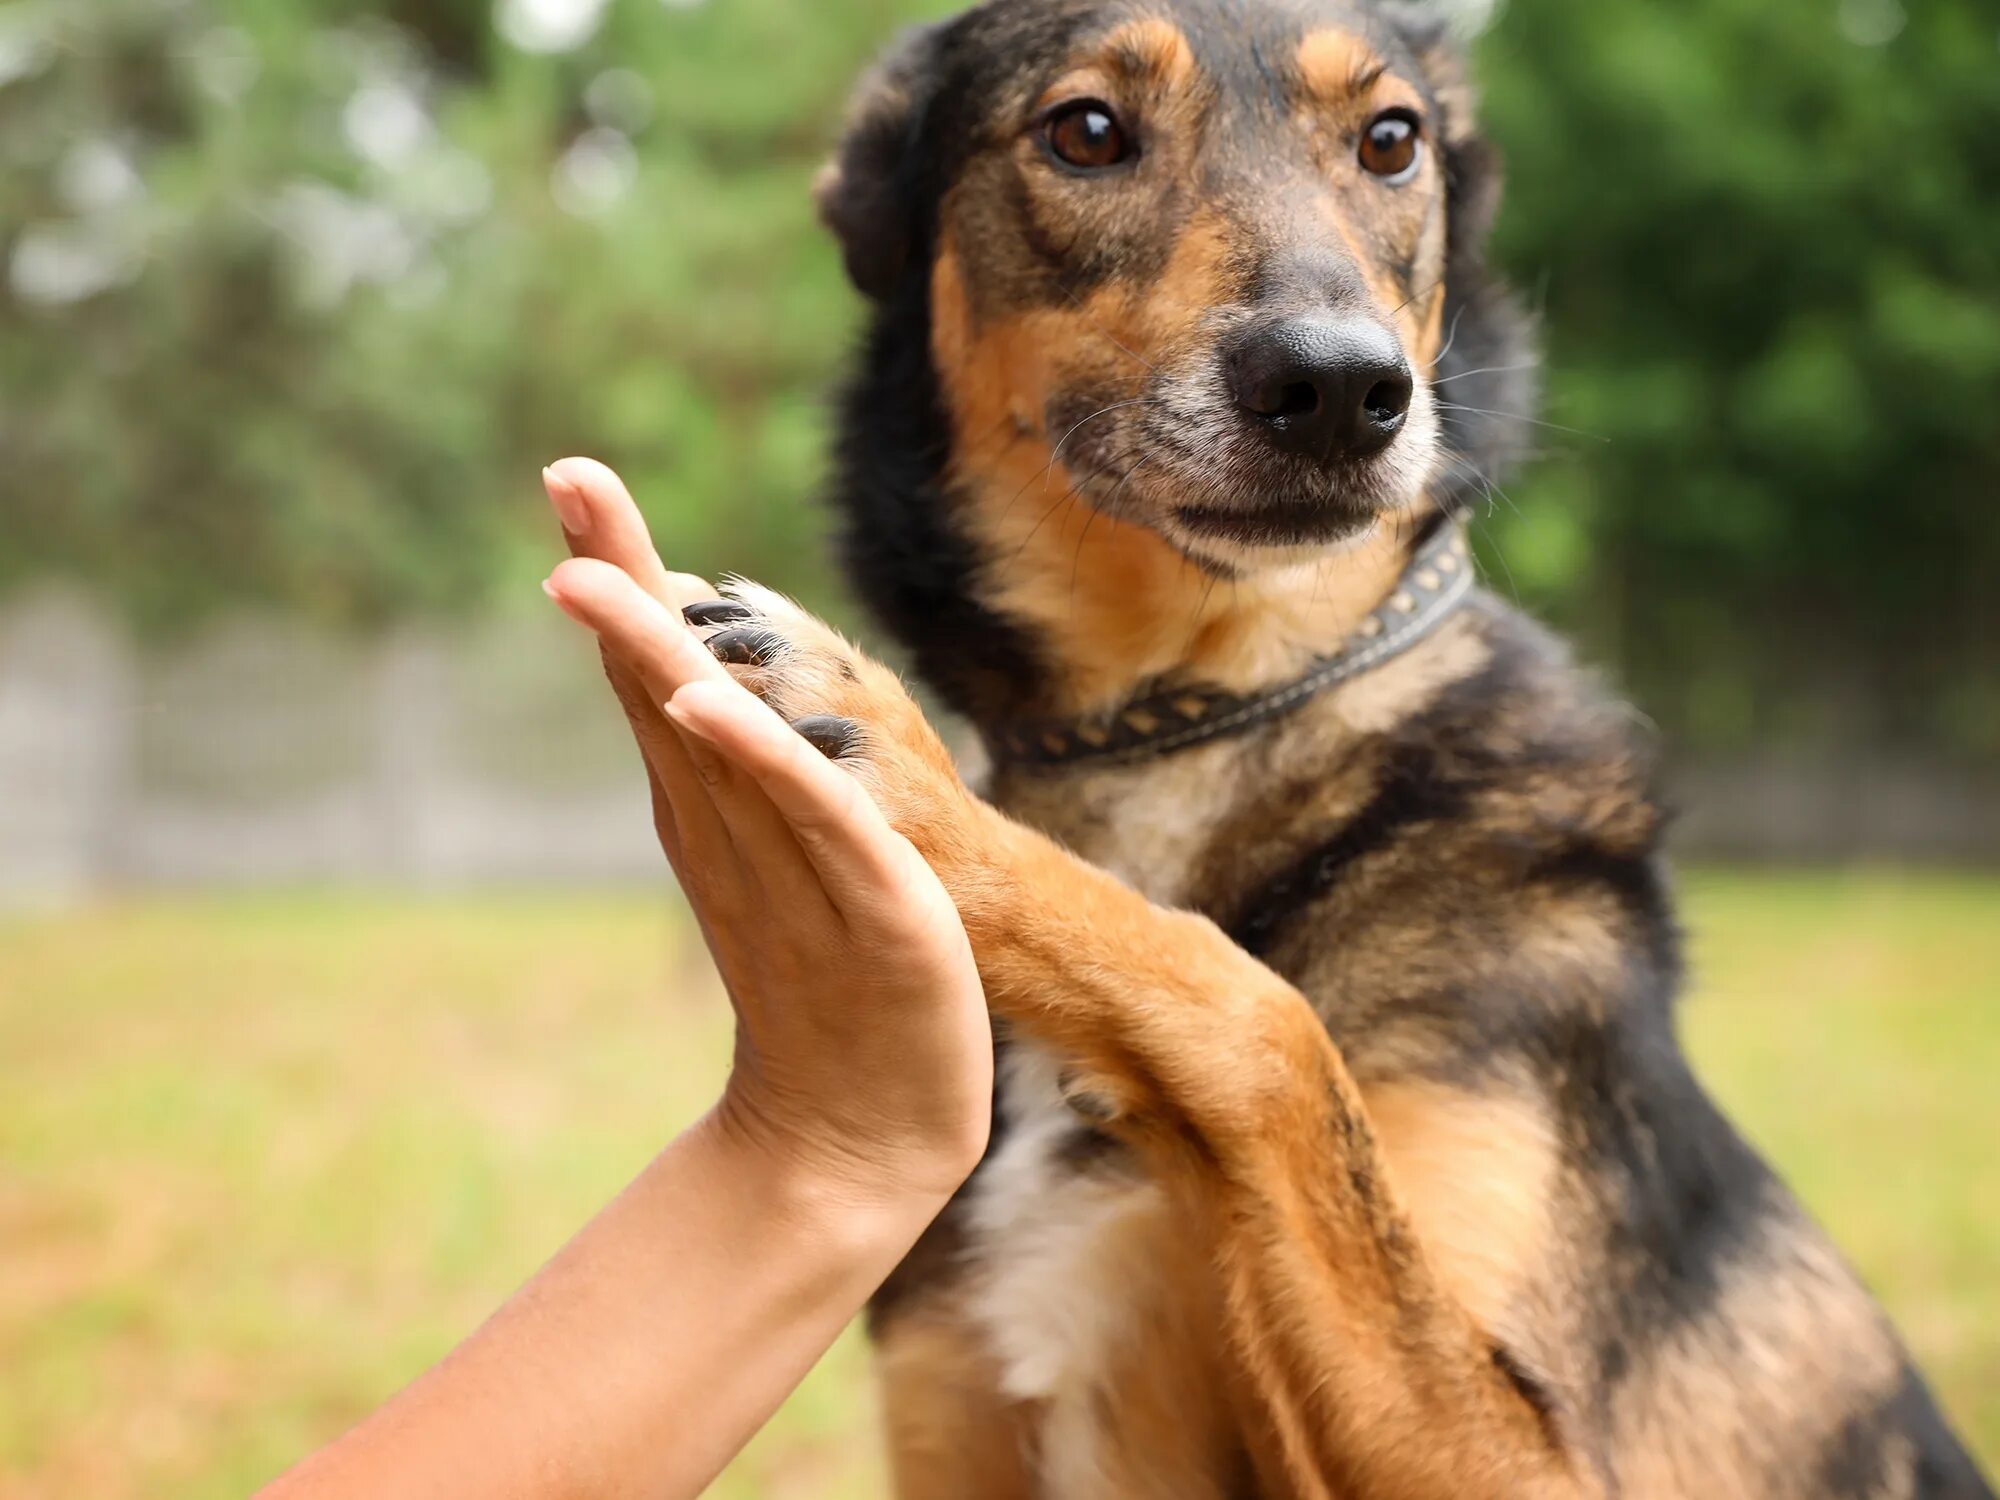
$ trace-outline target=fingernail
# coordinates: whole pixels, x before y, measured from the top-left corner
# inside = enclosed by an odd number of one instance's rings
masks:
[[[661,707],[666,717],[678,728],[699,738],[708,743],[715,743],[712,736],[700,723],[689,716],[683,708],[677,707],[671,699]]]
[[[578,488],[546,466],[542,474],[549,499],[565,531],[572,535],[581,535],[588,529],[590,522],[589,511]]]
[[[751,608],[736,601],[718,599],[694,603],[684,607],[683,616],[689,624],[698,627],[738,623],[753,618],[755,613]]]
[[[541,587],[546,596],[569,617],[582,623],[581,618],[555,586],[551,577],[543,580]]]
[[[769,629],[745,627],[726,630],[708,639],[706,645],[713,655],[724,664],[751,666],[762,665],[769,661],[783,645],[783,637]]]

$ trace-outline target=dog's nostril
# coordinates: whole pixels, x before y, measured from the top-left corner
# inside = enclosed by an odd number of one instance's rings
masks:
[[[1409,408],[1412,392],[1411,382],[1405,380],[1396,379],[1377,382],[1364,399],[1364,405],[1371,417],[1378,422],[1386,423],[1404,415]]]
[[[1286,417],[1308,415],[1316,411],[1321,403],[1321,394],[1313,384],[1304,382],[1286,384],[1280,391],[1276,405],[1269,415],[1273,417]]]

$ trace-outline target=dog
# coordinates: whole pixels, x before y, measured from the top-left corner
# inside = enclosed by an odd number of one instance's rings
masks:
[[[1474,586],[1461,515],[1507,465],[1535,399],[1532,327],[1483,258],[1500,181],[1462,60],[1436,18],[1388,0],[996,0],[905,36],[863,83],[817,199],[871,315],[840,417],[834,489],[850,578],[935,694],[979,730],[993,765],[975,793],[899,679],[779,596],[743,585],[710,642],[746,683],[855,772],[944,879],[968,926],[1001,1040],[994,1145],[980,1168],[872,1308],[896,1491],[907,1499],[1991,1496],[1884,1317],[1819,1230],[1701,1091],[1672,1030],[1680,959],[1649,753],[1633,722],[1544,631]]]

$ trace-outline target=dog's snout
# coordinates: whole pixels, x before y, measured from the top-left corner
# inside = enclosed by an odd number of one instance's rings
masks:
[[[1235,339],[1225,354],[1230,391],[1237,405],[1257,420],[1277,447],[1324,461],[1338,457],[1366,457],[1384,449],[1404,424],[1415,386],[1399,341],[1382,325],[1367,319],[1296,318],[1253,326]]]

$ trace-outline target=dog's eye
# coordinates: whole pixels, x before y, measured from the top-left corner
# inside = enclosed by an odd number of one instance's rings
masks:
[[[1064,163],[1081,170],[1097,170],[1117,165],[1130,157],[1132,151],[1126,135],[1108,106],[1098,100],[1081,100],[1061,105],[1049,114],[1044,125],[1044,134],[1050,150]]]
[[[1409,111],[1397,109],[1385,112],[1374,119],[1363,132],[1359,153],[1361,163],[1369,173],[1393,182],[1407,181],[1414,173],[1419,159],[1421,144],[1421,129],[1418,120]]]

